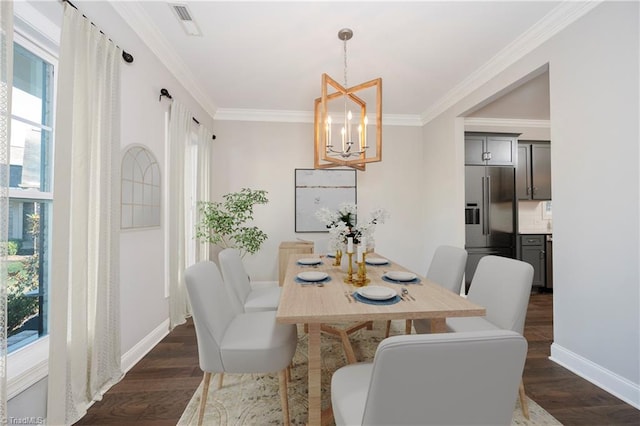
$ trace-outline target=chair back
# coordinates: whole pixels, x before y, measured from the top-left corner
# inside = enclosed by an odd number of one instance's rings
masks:
[[[223,250],[219,253],[218,258],[223,279],[225,284],[228,288],[234,307],[239,312],[244,312],[244,305],[251,290],[251,286],[249,277],[244,267],[240,253],[237,249],[229,248]]]
[[[328,253],[328,249],[329,239],[327,238],[321,238],[314,241],[314,246],[313,253],[319,256],[321,255],[325,255]]]
[[[362,423],[368,425],[510,425],[527,352],[527,342],[520,334],[506,330],[492,330],[488,331],[394,336],[381,342],[375,355]]]
[[[229,303],[230,298],[224,285],[218,267],[212,261],[203,261],[195,264],[186,269],[185,274],[186,287],[192,309],[192,315],[196,333],[200,368],[206,372],[224,372],[220,349],[220,344],[228,326],[236,315]]]
[[[486,256],[480,259],[467,296],[469,300],[486,308],[486,314],[484,318],[500,328],[517,332],[523,334],[526,315],[531,289],[534,270],[532,266],[528,263],[513,259],[497,256]]]
[[[462,283],[462,280],[465,270],[467,258],[467,251],[461,248],[447,245],[442,245],[437,248],[435,252],[428,270],[426,277],[430,280],[448,289],[459,295]]]

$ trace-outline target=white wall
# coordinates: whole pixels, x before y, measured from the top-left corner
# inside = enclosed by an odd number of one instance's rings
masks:
[[[460,154],[463,138],[452,130],[460,127],[458,115],[549,62],[551,101],[551,120],[554,234],[554,340],[551,357],[574,371],[636,406],[640,406],[640,359],[639,198],[639,152],[638,148],[639,86],[638,3],[605,2],[591,12],[510,67],[426,126],[425,133],[439,144],[437,150],[426,145],[425,156],[445,150],[456,160],[447,166],[458,170],[463,160]],[[427,175],[427,204],[442,204],[450,207],[460,199],[452,195],[435,199],[438,174]],[[428,224],[428,231],[436,232],[438,224]],[[462,170],[453,177],[459,180]]]
[[[299,168],[313,168],[313,125],[309,123],[285,123],[230,121],[216,121],[215,125],[217,138],[213,152],[213,185],[216,200],[226,193],[236,191],[244,187],[268,190],[269,204],[257,206],[254,213],[255,223],[270,236],[259,252],[245,257],[245,266],[254,281],[277,281],[277,253],[280,242],[300,239],[313,240],[327,237],[325,233],[295,233],[294,225],[295,209],[294,169]],[[427,262],[424,257],[421,227],[422,221],[420,203],[415,191],[423,177],[421,131],[420,127],[407,127],[385,126],[383,132],[383,162],[368,164],[366,172],[357,172],[357,199],[361,214],[368,215],[371,210],[379,207],[387,209],[391,215],[388,222],[378,226],[376,234],[376,251],[399,260],[409,267],[426,272]]]
[[[554,267],[555,342],[552,355],[590,375],[606,386],[611,386],[605,372],[598,371],[598,366],[629,381],[628,386],[636,406],[640,406],[640,303],[638,262],[639,258],[639,98],[639,3],[602,4],[575,25],[556,37],[551,54],[550,68],[552,137],[554,142],[552,161],[554,204]]]

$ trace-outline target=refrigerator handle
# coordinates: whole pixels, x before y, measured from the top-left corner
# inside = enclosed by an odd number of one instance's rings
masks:
[[[482,234],[485,235],[487,234],[487,203],[485,178],[484,175],[481,179],[482,193],[482,211],[483,213],[482,218]]]
[[[490,209],[491,203],[491,177],[489,176],[485,179],[487,179],[487,198],[486,196],[487,204],[487,209],[485,215],[487,226],[487,230],[486,234],[489,235],[491,232],[491,212],[487,210]]]

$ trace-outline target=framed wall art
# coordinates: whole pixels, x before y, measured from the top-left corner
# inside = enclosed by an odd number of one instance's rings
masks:
[[[316,211],[323,207],[336,210],[344,203],[356,203],[357,186],[356,181],[356,170],[338,169],[329,170],[323,169],[295,169],[295,232],[328,232],[326,226],[315,217]]]

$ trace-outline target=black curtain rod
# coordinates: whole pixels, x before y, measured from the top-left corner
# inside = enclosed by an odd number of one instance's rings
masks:
[[[122,56],[124,61],[128,63],[132,63],[134,61],[134,57],[126,51],[122,50]],[[60,0],[64,3],[67,3],[74,8],[74,9],[79,10],[71,1],[67,0]],[[92,21],[83,13],[83,15],[82,16],[90,21],[91,25],[96,26],[96,24]],[[106,36],[106,34],[101,30],[100,29],[100,33]],[[108,39],[112,42],[114,41],[110,38]],[[116,47],[121,48],[117,45],[116,43]]]
[[[173,98],[172,97],[166,88],[162,88],[160,91],[159,101],[163,100],[162,99],[162,97],[166,97],[171,100]],[[199,125],[200,125],[200,122],[194,117],[192,117],[192,120]],[[215,140],[217,135],[213,134],[212,137],[213,140]]]

